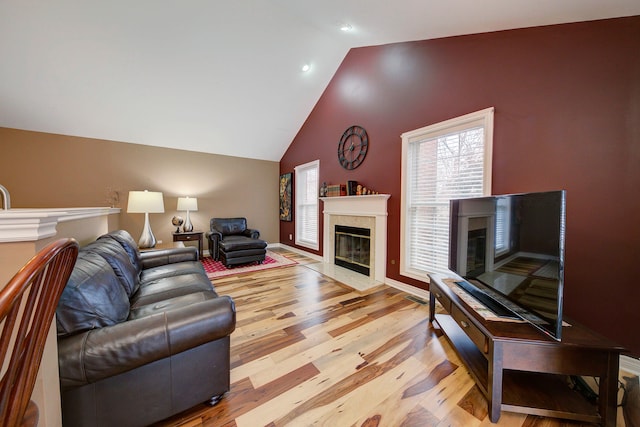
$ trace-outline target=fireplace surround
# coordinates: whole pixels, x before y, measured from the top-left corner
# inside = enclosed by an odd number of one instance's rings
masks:
[[[362,289],[384,283],[386,274],[387,244],[387,201],[391,195],[385,194],[378,195],[328,197],[320,198],[323,202],[323,255],[324,273],[330,275],[332,271],[340,270],[339,266],[335,267],[335,237],[334,232],[336,225],[366,229],[370,229],[370,271],[368,276],[358,273],[352,275],[361,276],[357,279],[359,286],[353,286]],[[341,276],[338,280],[344,281]]]

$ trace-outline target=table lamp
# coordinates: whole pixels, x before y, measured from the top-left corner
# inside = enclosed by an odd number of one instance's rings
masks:
[[[197,198],[192,198],[188,197],[179,197],[177,204],[177,211],[186,211],[186,218],[183,227],[183,232],[189,232],[193,231],[193,225],[190,219],[190,211],[197,211],[198,209],[197,202]]]
[[[142,191],[130,191],[129,194],[127,210],[128,213],[145,213],[145,223],[138,245],[141,248],[152,248],[156,245],[156,240],[151,229],[149,221],[149,213],[164,213],[164,209],[163,196],[162,192],[150,192],[146,190]]]

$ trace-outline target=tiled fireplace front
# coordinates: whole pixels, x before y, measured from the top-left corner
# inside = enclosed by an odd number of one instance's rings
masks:
[[[371,286],[384,283],[386,274],[387,211],[387,201],[390,195],[372,195],[368,196],[347,196],[322,198],[324,205],[323,252],[323,264],[335,266],[335,231],[336,225],[366,229],[370,230],[370,239],[369,272],[368,276],[360,273],[353,273],[360,276]]]

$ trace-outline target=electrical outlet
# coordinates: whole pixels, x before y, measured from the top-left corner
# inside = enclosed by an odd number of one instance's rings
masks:
[[[157,244],[161,244],[164,242],[162,240],[158,240],[157,243]]]
[[[291,234],[289,234],[289,239],[290,241],[293,240],[293,235]]]

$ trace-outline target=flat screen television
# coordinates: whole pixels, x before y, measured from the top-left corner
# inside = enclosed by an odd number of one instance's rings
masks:
[[[527,321],[556,340],[561,340],[564,267],[566,191],[554,191],[505,195],[451,200],[450,205],[450,222],[449,269],[464,279],[456,282],[460,288],[474,296],[499,316],[520,318]]]

